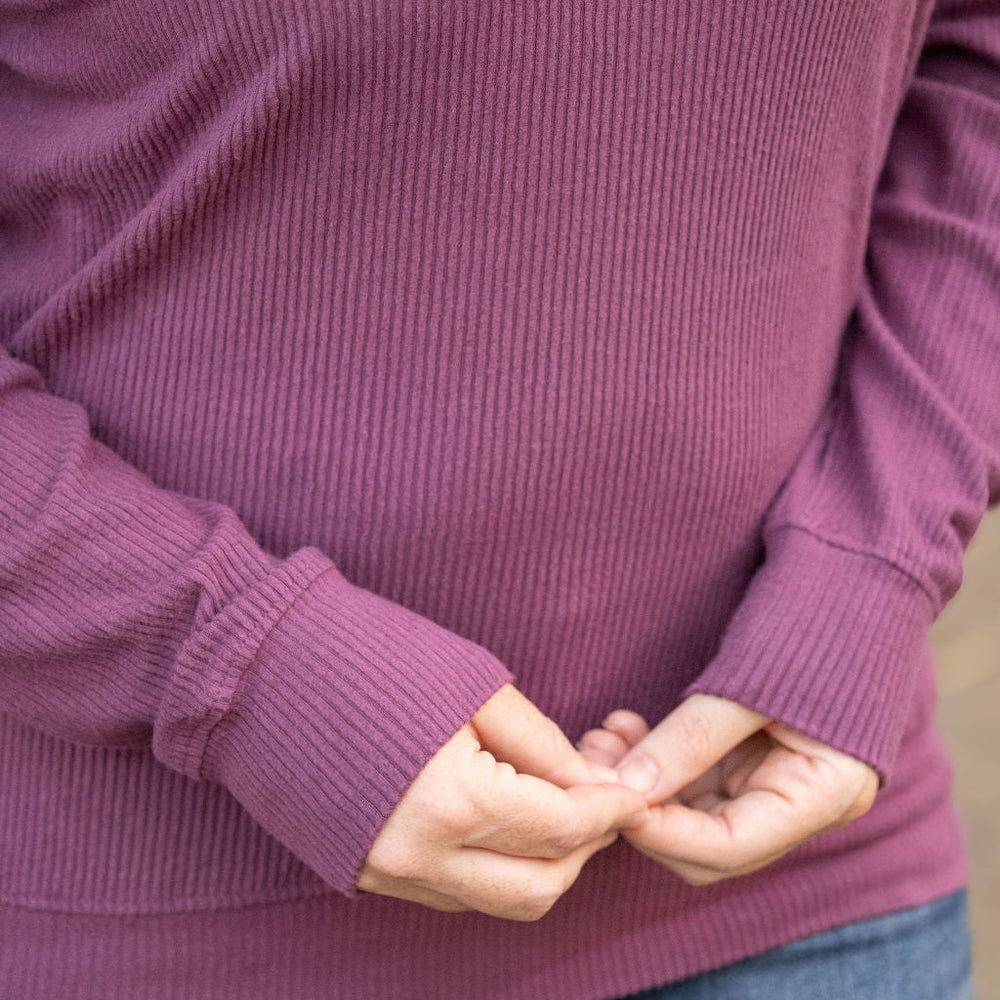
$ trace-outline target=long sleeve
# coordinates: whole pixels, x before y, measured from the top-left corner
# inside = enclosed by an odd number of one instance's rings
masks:
[[[919,63],[899,114],[874,200],[861,291],[844,339],[839,375],[832,401],[765,518],[766,555],[711,662],[689,690],[728,697],[784,721],[877,767],[884,780],[890,776],[906,718],[915,668],[930,624],[960,584],[963,551],[991,500],[1000,493],[1000,14],[993,2],[942,0],[933,11]]]
[[[151,998],[219,991],[254,996],[348,992],[353,999],[622,996],[743,958],[814,932],[936,899],[966,883],[959,828],[948,800],[950,768],[935,730],[925,628],[957,581],[961,549],[996,487],[998,31],[989,7],[916,1],[386,4],[380,0],[180,0],[161,18],[138,0],[0,4],[0,345],[7,349],[0,386],[0,970],[24,996],[110,983]],[[387,897],[346,902],[369,841],[424,759],[510,675],[572,739],[621,706],[661,719],[693,683],[750,702],[892,771],[891,785],[862,819],[783,864],[705,892],[620,844],[598,854],[547,918],[531,925],[432,911]]]
[[[0,368],[0,708],[31,725],[72,741],[102,747],[151,746],[160,761],[191,777],[222,780],[259,822],[337,888],[347,893],[378,828],[428,758],[509,675],[488,651],[369,591],[351,585],[321,552],[307,547],[280,561],[263,552],[229,508],[162,490],[92,437],[82,408],[44,392],[37,371],[3,354]]]

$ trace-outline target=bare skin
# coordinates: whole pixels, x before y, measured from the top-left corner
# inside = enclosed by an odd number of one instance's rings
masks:
[[[722,698],[694,694],[651,730],[639,715],[622,709],[612,713],[600,728],[584,734],[579,745],[588,761],[618,768],[623,782],[641,791],[652,808],[624,822],[622,835],[644,854],[668,868],[693,885],[705,885],[764,867],[806,840],[860,818],[872,805],[879,785],[874,769],[785,725]]]
[[[474,910],[514,920],[536,920],[545,914],[576,878],[585,862],[597,851],[616,840],[620,826],[646,810],[645,796],[617,782],[616,772],[596,762],[588,763],[554,723],[511,685],[505,685],[431,759],[402,798],[373,845],[357,884],[364,891],[411,900],[444,911]]]
[[[373,845],[357,884],[364,891],[407,899],[444,911],[476,910],[499,917],[523,921],[540,919],[573,883],[587,860],[621,834],[640,851],[694,885],[703,885],[762,868],[807,839],[850,822],[871,808],[879,782],[875,771],[863,763],[733,702],[704,695],[690,697],[653,730],[637,714],[620,709],[582,737],[578,754],[558,727],[511,685],[504,686],[438,751],[406,792]]]

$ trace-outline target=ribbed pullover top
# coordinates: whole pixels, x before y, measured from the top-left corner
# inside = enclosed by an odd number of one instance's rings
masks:
[[[0,980],[14,997],[594,1000],[690,974],[836,924],[926,901],[961,886],[967,872],[949,796],[950,769],[935,735],[927,627],[958,585],[963,548],[1000,484],[1000,17],[996,0],[581,0],[450,2],[359,0],[179,0],[159,8],[134,0],[4,0],[0,6],[0,761]],[[508,678],[574,738],[620,706],[656,722],[689,691],[723,694],[875,765],[885,784],[869,814],[753,875],[694,889],[621,842],[597,855],[547,916],[529,925],[434,910],[353,890],[359,867],[385,819],[433,752]]]

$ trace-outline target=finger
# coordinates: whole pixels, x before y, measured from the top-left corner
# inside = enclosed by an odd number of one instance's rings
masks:
[[[655,809],[637,817],[623,832],[641,851],[655,857],[682,876],[699,884],[754,870],[770,863],[806,840],[840,826],[861,814],[872,803],[878,775],[867,765],[778,723],[746,739],[714,769],[721,773],[714,789],[706,785],[699,796],[692,795],[703,779],[688,785],[681,796],[683,803]]]
[[[627,754],[618,767],[621,782],[645,794],[648,802],[663,801],[700,776],[728,752],[770,721],[767,717],[725,699],[699,694],[690,697],[673,711]]]
[[[776,745],[767,732],[763,730],[751,736],[723,758],[718,765],[720,786],[727,797],[734,798],[749,788],[753,778]]]
[[[772,795],[762,792],[751,792],[737,799],[719,803],[718,812],[708,812],[674,803],[651,809],[648,815],[629,826],[625,836],[636,846],[677,862],[704,867],[718,873],[733,874],[785,852],[825,827],[825,823],[814,824],[781,808]]]
[[[858,759],[820,742],[782,723],[775,722],[768,726],[768,732],[774,740],[795,753],[802,759],[813,761],[812,766],[832,769],[840,775],[840,787],[845,805],[843,822],[838,821],[838,825],[857,819],[869,810],[874,803],[880,784],[877,772],[869,765]]]
[[[675,797],[685,805],[708,810],[701,802],[713,797],[723,800],[734,798],[750,787],[750,781],[773,747],[773,742],[765,731],[760,731],[744,740],[699,776],[679,791]]]
[[[463,846],[486,849],[507,855],[541,859],[556,859],[568,856],[584,846],[617,834],[618,829],[646,808],[644,797],[627,787],[618,785],[581,785],[564,790],[534,776],[516,773],[499,765],[488,795],[481,800],[480,809],[461,841]]]
[[[707,797],[724,795],[721,762],[712,766],[701,775],[678,791],[671,799],[694,808],[701,808],[699,802]]]
[[[616,734],[605,729],[595,729],[584,733],[577,745],[583,757],[589,762],[613,768],[618,764],[632,746]]]
[[[659,855],[637,845],[633,845],[641,853],[667,868],[691,885],[700,886],[710,885],[725,879],[747,874],[751,872],[767,866],[780,859],[786,852],[780,852],[766,858],[755,864],[743,868],[725,872],[676,860],[672,858]]]
[[[709,812],[677,804],[664,805],[638,817],[628,826],[628,838],[640,846],[680,861],[731,874],[754,869],[808,839],[839,825],[857,797],[851,780],[829,762],[808,759],[779,745],[773,749],[752,777],[756,786],[729,800],[720,795],[716,803],[707,803]]]
[[[471,909],[468,905],[450,896],[410,880],[394,878],[377,872],[369,868],[364,868],[358,880],[357,888],[365,893],[389,896],[414,902],[442,912],[463,912]]]
[[[613,733],[618,736],[630,747],[635,745],[649,734],[649,727],[644,718],[633,711],[619,709],[609,714],[602,723],[604,729]]]
[[[452,859],[449,872],[453,898],[469,907],[494,916],[521,921],[532,921],[543,917],[575,881],[585,863],[594,853],[616,840],[616,834],[608,833],[603,838],[580,847],[562,859],[515,858],[487,850],[469,848],[457,853]]]
[[[517,771],[544,779],[563,788],[598,782],[616,782],[619,778],[614,770],[588,761],[574,748],[557,724],[542,713],[534,704],[508,683],[489,699],[472,718],[471,723],[483,746],[499,760],[511,764]]]

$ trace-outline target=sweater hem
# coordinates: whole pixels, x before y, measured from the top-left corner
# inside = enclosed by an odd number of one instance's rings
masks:
[[[0,906],[17,907],[39,912],[71,916],[116,917],[151,917],[192,914],[209,912],[216,913],[284,903],[295,903],[326,897],[341,897],[339,893],[331,887],[322,886],[312,890],[298,890],[261,892],[245,899],[225,899],[209,897],[200,897],[184,899],[169,907],[138,904],[132,907],[118,902],[104,906],[97,903],[86,903],[76,906],[68,905],[63,902],[13,893],[0,895]]]

